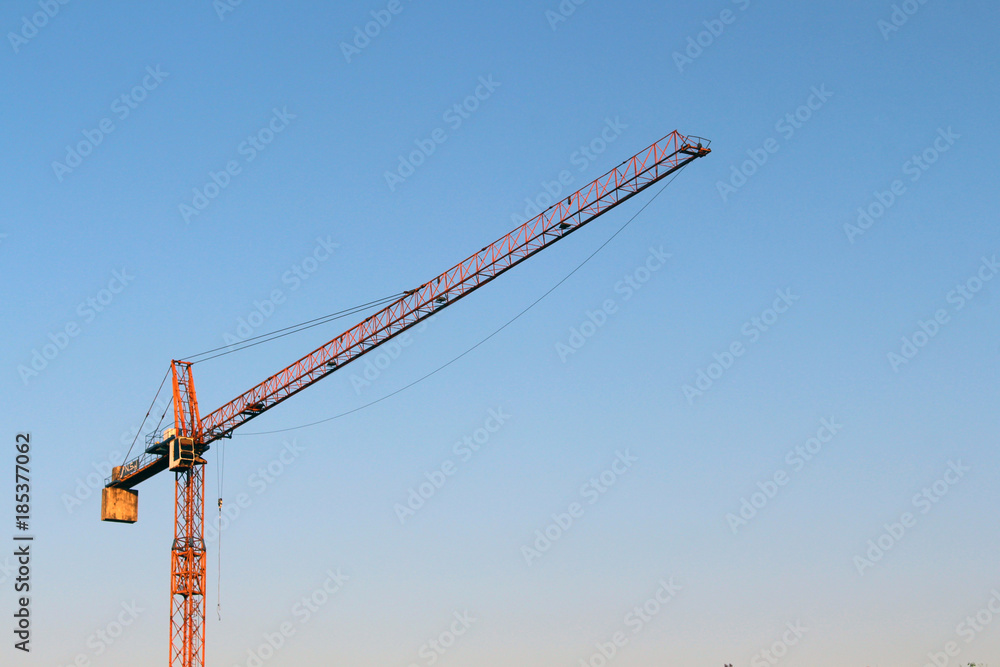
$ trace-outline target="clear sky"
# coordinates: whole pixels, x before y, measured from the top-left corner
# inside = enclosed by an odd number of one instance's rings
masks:
[[[209,665],[580,666],[738,665],[884,666],[1000,660],[1000,560],[997,391],[1000,349],[997,303],[998,8],[985,0],[653,3],[631,0],[474,3],[420,1],[99,3],[21,0],[2,4],[2,292],[3,539],[13,536],[14,437],[32,433],[32,653],[12,649],[13,561],[2,558],[4,665],[154,665],[166,662],[173,481],[165,474],[141,485],[137,525],[101,524],[98,471],[120,462],[171,360],[415,287],[508,231],[549,189],[566,195],[674,129],[712,139],[712,154],[689,167],[592,260],[522,317],[458,362],[384,401],[317,426],[275,433],[367,405],[432,372],[497,329],[558,283],[653,198],[650,190],[429,321],[398,346],[351,366],[249,424],[226,446],[222,496],[231,515],[221,533],[221,622],[217,616],[220,538],[209,531]],[[210,411],[354,323],[344,320],[193,367],[203,412]],[[208,517],[217,526],[218,447],[206,472]]]

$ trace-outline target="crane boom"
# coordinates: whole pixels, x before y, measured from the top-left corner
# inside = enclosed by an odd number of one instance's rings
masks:
[[[197,439],[203,449],[219,438],[229,437],[236,428],[453,303],[545,248],[551,245],[696,159],[711,153],[706,141],[697,137],[687,137],[674,131],[616,167],[435,278],[406,293],[399,299],[202,418]],[[167,454],[157,454],[154,449],[129,461],[108,482],[106,486],[127,489],[168,468]]]

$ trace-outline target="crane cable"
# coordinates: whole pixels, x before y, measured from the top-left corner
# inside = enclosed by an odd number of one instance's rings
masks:
[[[123,463],[128,461],[128,457],[132,450],[141,432],[143,427],[151,412],[170,372],[170,369],[168,368],[152,401],[143,420],[138,428],[131,444],[124,458]],[[162,416],[160,421],[162,422]]]
[[[243,340],[237,343],[237,347],[233,348],[233,344],[222,346],[182,358],[183,360],[195,364],[239,351],[321,325],[360,312],[369,308],[389,303],[399,299],[404,293],[398,293],[356,306],[319,317]],[[194,361],[190,360],[207,355],[215,352],[219,353]]]
[[[397,300],[404,293],[399,293],[346,309],[246,339],[239,343],[240,347],[229,349],[232,345],[222,346],[183,358],[185,361],[223,350],[227,351],[191,363],[197,363],[235,352],[266,342],[308,329],[361,311],[365,309]],[[168,368],[123,460],[123,465],[127,460],[153,408],[170,372]],[[154,431],[158,431],[169,408],[169,401]]]
[[[520,318],[544,299],[585,265],[637,218],[677,177],[684,168],[675,173],[642,207],[617,230],[568,274],[511,319],[478,342],[439,367],[404,386],[386,395],[365,404],[324,419],[309,423],[286,428],[260,432],[238,433],[243,436],[266,435],[296,430],[313,426],[343,417],[372,406],[396,395],[420,383],[448,367],[485,343]]]
[[[217,462],[218,506],[219,511],[218,530],[218,538],[217,555],[218,559],[217,574],[217,612],[218,618],[221,622],[221,594],[222,542],[222,523],[223,501],[224,470],[225,456],[225,445],[224,441],[220,441],[219,446],[216,450]]]

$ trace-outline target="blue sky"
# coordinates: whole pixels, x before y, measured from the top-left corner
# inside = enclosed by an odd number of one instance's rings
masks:
[[[2,200],[4,438],[32,432],[34,650],[27,657],[4,645],[4,664],[156,665],[166,659],[172,484],[166,474],[142,484],[137,525],[99,523],[98,469],[121,460],[170,360],[222,345],[246,322],[256,335],[417,286],[498,237],[567,170],[575,190],[673,130],[711,138],[713,154],[692,165],[587,264],[533,308],[476,350],[410,389],[320,426],[273,433],[357,409],[412,383],[490,335],[570,273],[653,197],[647,192],[429,321],[367,371],[360,361],[245,426],[226,447],[223,496],[233,517],[222,532],[222,621],[216,616],[219,539],[209,541],[208,662],[251,666],[270,636],[265,665],[595,665],[664,665],[923,665],[950,648],[950,663],[998,660],[1000,633],[989,607],[998,579],[996,410],[1000,348],[994,277],[1000,246],[996,200],[998,10],[989,2],[758,3],[538,2],[174,3],[168,8],[52,1],[7,3],[3,8]],[[202,412],[208,412],[355,323],[346,320],[194,366]],[[395,507],[446,467],[454,473],[404,522]],[[214,448],[206,476],[208,515],[215,521],[218,469]],[[547,529],[558,537],[534,558],[525,555]],[[399,161],[432,144],[411,174]],[[571,354],[561,353],[581,329],[593,333]],[[5,614],[13,608],[10,575],[3,569]],[[649,275],[637,270],[666,252],[670,259]]]

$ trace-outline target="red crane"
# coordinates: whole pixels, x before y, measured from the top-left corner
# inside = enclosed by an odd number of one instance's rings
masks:
[[[204,454],[215,440],[230,437],[235,429],[465,296],[525,260],[695,160],[710,153],[706,139],[685,136],[675,131],[445,272],[414,289],[346,331],[204,417],[200,416],[190,361],[171,361],[174,424],[160,435],[154,432],[144,453],[114,469],[102,493],[102,520],[132,523],[136,522],[138,494],[135,485],[167,469],[175,474],[175,521],[171,563],[170,667],[203,667],[205,663],[205,630],[206,550],[204,540]]]

